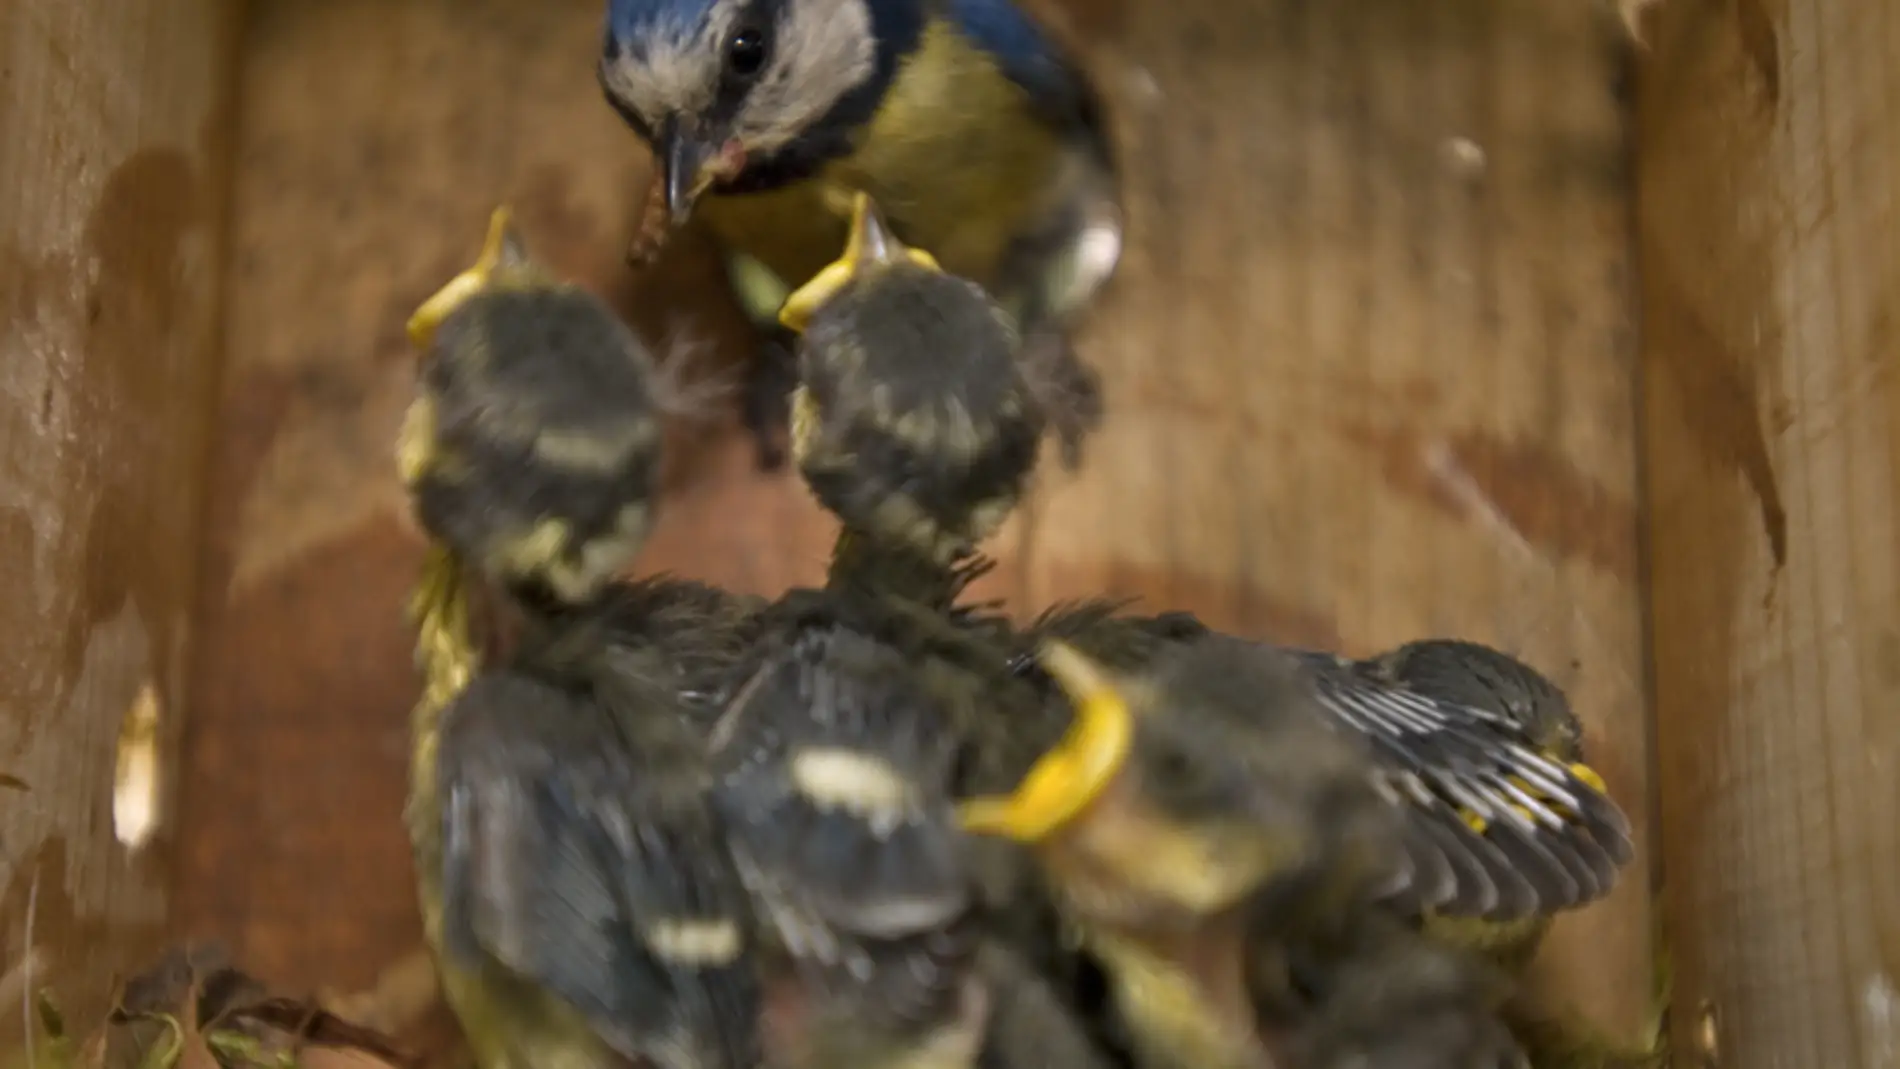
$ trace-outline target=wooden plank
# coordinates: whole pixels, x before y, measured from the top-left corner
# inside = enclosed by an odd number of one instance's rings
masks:
[[[1900,359],[1896,355],[1895,293],[1900,292],[1900,129],[1900,21],[1891,10],[1828,0],[1665,5],[1642,78],[1640,144],[1647,457],[1658,738],[1667,901],[1686,1038],[1713,1035],[1723,1067],[1830,1066],[1859,1069],[1900,1065],[1900,715],[1900,516]]]
[[[17,0],[0,12],[0,357],[0,636],[0,770],[28,788],[0,791],[0,1048],[22,1042],[24,995],[50,985],[76,1027],[92,1023],[107,1005],[113,974],[142,965],[163,933],[174,822],[167,821],[134,852],[114,834],[115,743],[134,706],[155,710],[159,768],[168,771],[180,726],[206,444],[215,395],[217,298],[228,141],[228,79],[237,13],[225,0],[139,0],[105,7],[63,0]],[[159,775],[156,815],[167,817],[173,776]]]
[[[1500,640],[1574,688],[1599,762],[1642,823],[1644,749],[1637,608],[1625,148],[1613,26],[1582,5],[1390,0],[1208,0],[1125,6],[1077,1],[1066,9],[1125,116],[1133,228],[1127,269],[1085,344],[1107,375],[1114,413],[1082,479],[1052,475],[1032,517],[1007,532],[995,589],[1031,610],[1055,597],[1110,589],[1196,610],[1247,632],[1364,650],[1429,632]],[[703,247],[637,285],[619,264],[644,178],[644,156],[599,101],[590,66],[598,3],[266,1],[250,29],[235,215],[226,436],[217,468],[194,766],[209,780],[180,905],[193,927],[234,935],[247,960],[281,983],[363,983],[415,927],[398,813],[411,676],[396,605],[415,561],[386,451],[409,386],[402,315],[472,254],[489,206],[515,197],[528,236],[559,269],[611,295],[655,337],[685,319],[728,357],[735,337]],[[644,565],[767,592],[818,575],[831,528],[790,481],[756,476],[728,418],[690,452]],[[1565,990],[1606,1021],[1628,1021],[1647,974],[1642,867],[1614,904],[1570,923],[1558,943],[1595,942],[1586,984]]]
[[[1086,346],[1108,377],[1111,415],[1087,473],[1052,480],[1024,537],[1029,603],[1110,590],[1189,609],[1244,633],[1365,653],[1423,635],[1459,635],[1496,643],[1525,657],[1567,687],[1587,724],[1590,753],[1646,839],[1647,745],[1637,545],[1634,375],[1626,119],[1616,91],[1625,55],[1613,20],[1585,5],[1456,0],[1186,0],[1090,9],[1084,27],[1119,112],[1130,169],[1131,232],[1126,267]],[[1648,871],[1638,862],[1611,901],[1563,921],[1538,969],[1545,993],[1621,1035],[1633,1035],[1649,1011]]]

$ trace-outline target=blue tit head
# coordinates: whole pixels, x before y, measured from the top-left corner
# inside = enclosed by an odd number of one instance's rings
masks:
[[[873,115],[902,58],[918,46],[925,19],[925,0],[608,0],[599,77],[609,103],[657,153],[669,212],[676,223],[686,218],[698,196],[713,186],[733,191],[769,188],[809,176],[828,160],[849,152],[852,132]]]
[[[1340,836],[1364,834],[1375,850],[1384,850],[1397,825],[1374,787],[1372,765],[1356,739],[1331,729],[1291,661],[1225,637],[1170,645],[1136,672],[1114,669],[1059,641],[1045,644],[1040,664],[1075,707],[1069,734],[1037,762],[1011,796],[966,800],[959,813],[966,831],[1012,838],[1036,851],[1072,906],[1095,919],[1120,921],[1211,916],[1263,890],[1294,886],[1333,861]]]

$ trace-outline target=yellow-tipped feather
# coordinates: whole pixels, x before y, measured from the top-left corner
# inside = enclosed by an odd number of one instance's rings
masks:
[[[494,271],[503,261],[515,239],[512,230],[512,215],[508,206],[502,205],[493,211],[482,249],[474,265],[451,280],[422,304],[411,316],[406,327],[409,338],[418,348],[427,348],[439,324],[472,295],[486,288]]]
[[[477,655],[470,636],[467,599],[460,562],[449,548],[435,543],[428,548],[423,571],[408,608],[417,632],[416,658],[424,674],[423,708],[434,711],[442,710],[468,684],[476,669]]]
[[[1048,837],[1084,811],[1107,787],[1123,769],[1132,745],[1133,717],[1125,701],[1098,667],[1066,644],[1051,641],[1041,649],[1041,662],[1076,707],[1074,720],[1063,740],[1034,764],[1016,791],[1007,797],[973,799],[960,806],[960,822],[967,831],[1031,842]]]
[[[788,329],[802,332],[817,309],[833,298],[865,267],[871,265],[891,265],[907,261],[933,271],[941,270],[935,258],[925,251],[907,247],[898,240],[867,193],[858,190],[853,196],[851,224],[845,249],[839,259],[826,266],[786,299],[779,312],[779,322]]]
[[[1569,770],[1581,780],[1599,793],[1608,794],[1608,788],[1606,783],[1596,771],[1588,766],[1580,763],[1573,763],[1568,766]]]
[[[794,390],[791,401],[790,442],[794,464],[802,466],[810,452],[815,438],[819,432],[819,413],[816,400],[804,384],[799,384]]]

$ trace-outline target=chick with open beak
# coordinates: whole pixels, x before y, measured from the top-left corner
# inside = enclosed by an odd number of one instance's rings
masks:
[[[1389,867],[1398,859],[1396,818],[1378,796],[1362,746],[1325,726],[1292,661],[1239,656],[1215,644],[1171,645],[1138,674],[1115,673],[1068,644],[1046,642],[1039,660],[1076,709],[1071,731],[1007,797],[970,799],[960,810],[965,830],[1017,840],[1035,853],[1063,911],[1110,976],[1115,1002],[1145,1069],[1200,1067],[1259,1069],[1274,1063],[1273,1045],[1258,1026],[1246,949],[1260,928],[1318,908],[1355,906],[1391,878]]]

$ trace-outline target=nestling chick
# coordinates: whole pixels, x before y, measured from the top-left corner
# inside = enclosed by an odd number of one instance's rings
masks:
[[[645,347],[599,298],[578,287],[560,282],[528,257],[505,207],[496,209],[478,262],[428,300],[409,321],[410,338],[424,351],[419,394],[405,418],[399,449],[401,473],[425,529],[487,577],[520,593],[563,602],[583,602],[627,563],[644,539],[650,523],[648,501],[657,484],[662,434],[654,367]]]
[[[1441,703],[1461,705],[1491,715],[1517,727],[1536,751],[1575,769],[1585,769],[1582,724],[1562,690],[1529,665],[1501,651],[1470,641],[1436,639],[1416,641],[1358,663],[1355,670],[1367,680],[1402,689]],[[1505,1007],[1505,1020],[1539,1069],[1658,1066],[1667,1062],[1660,1021],[1668,1006],[1665,975],[1654,1003],[1657,1020],[1654,1037],[1637,1046],[1607,1038],[1585,1023],[1518,997]],[[1492,920],[1427,912],[1423,928],[1433,938],[1449,946],[1480,952],[1515,975],[1529,966],[1554,918],[1548,911],[1513,920]],[[1591,773],[1584,780],[1600,783]]]
[[[625,1060],[671,1069],[751,1069],[758,1057],[759,992],[748,948],[750,923],[746,895],[720,845],[722,834],[706,802],[710,782],[699,741],[683,723],[667,673],[640,671],[621,653],[569,646],[563,658],[532,657],[478,675],[443,714],[436,757],[440,810],[439,835],[419,834],[415,847],[430,935],[448,997],[484,1069],[527,1069],[551,1064],[608,1067]]]
[[[947,1069],[972,1065],[987,1027],[990,997],[973,972],[980,936],[950,792],[956,741],[944,695],[891,648],[848,628],[810,626],[767,640],[758,669],[736,692],[712,739],[720,779],[715,796],[735,861],[782,962],[771,984],[770,1053],[787,1067],[873,1067]]]
[[[1069,718],[1007,672],[1008,621],[983,606],[961,604],[963,592],[990,565],[976,550],[1020,501],[1036,468],[1044,419],[1015,358],[1019,339],[1010,323],[977,285],[944,273],[928,253],[906,247],[892,234],[869,195],[859,193],[845,254],[786,300],[780,318],[799,333],[800,386],[794,396],[793,457],[809,490],[842,523],[823,591],[806,597],[858,607],[855,625],[903,648],[914,661],[929,661],[983,696],[983,710],[962,724],[959,790],[1006,790],[1058,736]],[[1046,900],[1019,853],[1000,842],[976,845],[973,859],[988,928],[1022,951],[1040,972],[1066,980],[1074,959],[1058,947]]]
[[[438,553],[419,599],[428,685],[414,716],[414,748],[407,810],[427,944],[434,951],[446,999],[461,1021],[480,1069],[519,1069],[551,1063],[604,1069],[631,1058],[669,1069],[716,1069],[753,1064],[760,1004],[747,939],[746,900],[707,805],[703,745],[685,718],[683,674],[659,647],[601,643],[601,631],[578,627],[561,632],[531,628],[511,664],[478,672],[466,633],[454,556]],[[673,631],[675,650],[704,642],[710,628]]]
[[[961,816],[967,830],[1023,841],[1035,852],[1086,947],[1103,962],[1142,1066],[1259,1069],[1274,1064],[1274,1045],[1259,1031],[1246,951],[1262,917],[1283,924],[1309,912],[1352,908],[1406,877],[1399,812],[1380,796],[1363,740],[1330,728],[1292,658],[1270,659],[1217,643],[1160,643],[1139,676],[1112,672],[1066,644],[1049,642],[1041,654],[1042,665],[1074,702],[1076,720],[1070,736],[1032,769],[1012,796],[966,801]]]
[[[1067,331],[1113,273],[1122,251],[1118,179],[1095,92],[1077,65],[1009,0],[609,0],[599,75],[609,103],[656,154],[666,209],[676,223],[697,213],[724,246],[731,285],[760,333],[761,352],[747,409],[766,466],[777,466],[790,378],[789,342],[775,315],[794,282],[811,277],[833,257],[848,228],[846,190],[865,190],[883,206],[898,236],[935,254],[947,270],[994,291],[1031,343],[1024,359],[1075,463],[1081,441],[1100,418],[1099,388],[1068,347]]]
[[[1476,643],[1456,640],[1420,640],[1357,663],[1356,671],[1369,681],[1406,690],[1429,699],[1490,714],[1516,726],[1535,750],[1570,767],[1582,763],[1582,726],[1562,691],[1528,665],[1506,654]],[[1515,972],[1529,964],[1553,918],[1549,912],[1499,922],[1469,917],[1433,915],[1426,919],[1428,929],[1447,942],[1478,950]]]
[[[1397,826],[1370,816],[1349,839],[1363,845],[1360,865],[1314,871],[1359,872],[1361,890],[1378,880],[1376,859],[1383,853],[1392,871],[1373,896],[1391,910],[1516,919],[1578,905],[1604,893],[1630,854],[1627,823],[1586,767],[1571,768],[1539,752],[1513,720],[1458,705],[1437,702],[1357,673],[1322,655],[1288,653],[1213,632],[1185,614],[1125,618],[1103,604],[1053,611],[1032,629],[1035,634],[1074,643],[1119,673],[1103,693],[1143,693],[1161,666],[1190,655],[1224,660],[1229,677],[1248,681],[1247,671],[1285,672],[1290,664],[1309,700],[1290,704],[1264,677],[1237,684],[1232,703],[1243,712],[1223,735],[1197,724],[1200,738],[1220,738],[1220,746],[1188,753],[1189,779],[1212,783],[1260,781],[1271,770],[1240,771],[1250,738],[1263,747],[1258,709],[1299,709],[1366,759],[1377,798]],[[1026,779],[1013,807],[998,807],[978,816],[1009,835],[1002,813],[1011,812],[1017,838],[1047,839],[1036,820],[1066,826],[1075,812],[1094,813],[1115,775],[1080,776],[1078,754],[1094,752],[1108,769],[1185,749],[1138,740],[1117,742],[1114,733],[1079,714],[1076,736]],[[1219,857],[1219,865],[1175,859],[1148,843],[1128,854],[1152,867],[1096,871],[1097,897],[1134,894],[1157,873],[1205,872],[1209,884],[1226,888],[1264,883],[1264,870],[1244,867],[1245,853],[1230,846],[1218,852],[1180,831],[1181,818],[1150,824],[1147,839],[1175,838],[1179,855]],[[1233,1034],[1234,1012],[1225,1011],[1225,1027],[1205,1008],[1219,1001],[1181,997],[1174,1002],[1172,1025],[1140,1020],[1140,1011],[1125,1010],[1137,1035],[1167,1027]],[[1310,929],[1315,917],[1290,901],[1339,904],[1337,898],[1288,880],[1284,892],[1256,899],[1257,913]],[[1221,798],[1231,828],[1249,829],[1255,820],[1241,800]],[[1284,1004],[1270,976],[1251,979],[1256,1004]],[[1071,898],[1075,881],[1045,859],[1045,866]],[[1129,971],[1105,954],[1111,972]],[[1146,1040],[1143,1049],[1169,1045]]]
[[[596,300],[555,282],[525,257],[499,210],[480,262],[425,304],[411,320],[412,339],[429,350],[419,399],[404,427],[400,460],[424,526],[435,542],[416,605],[427,685],[416,710],[408,817],[427,942],[435,954],[445,993],[483,1069],[519,1069],[550,1064],[586,1069],[635,1061],[668,1069],[739,1069],[755,1062],[760,1003],[748,946],[747,902],[710,809],[703,746],[686,716],[690,680],[737,656],[719,643],[727,606],[689,584],[626,586],[603,598],[612,571],[639,548],[650,510],[658,443],[652,369],[640,347]],[[531,626],[512,659],[483,670],[467,629],[463,558],[520,595]],[[642,614],[645,628],[612,627],[603,607]]]
[[[1336,728],[1368,739],[1387,801],[1405,811],[1407,852],[1420,867],[1392,904],[1401,908],[1496,921],[1526,919],[1584,905],[1606,894],[1633,853],[1627,818],[1607,795],[1601,777],[1586,765],[1565,758],[1577,752],[1563,712],[1553,715],[1547,692],[1530,689],[1496,708],[1467,705],[1429,693],[1434,685],[1453,698],[1480,692],[1449,690],[1442,680],[1422,691],[1387,680],[1388,668],[1370,668],[1328,653],[1283,650],[1213,631],[1185,612],[1148,617],[1119,615],[1111,604],[1097,602],[1059,608],[1044,615],[1033,632],[1081,645],[1124,671],[1137,669],[1172,644],[1215,643],[1276,661],[1290,654],[1305,668],[1327,721]],[[1429,681],[1428,660],[1406,660],[1409,677]]]
[[[530,652],[551,648],[557,656],[562,648],[599,649],[599,656],[653,665],[646,670],[664,673],[680,702],[680,713],[705,745],[718,718],[724,711],[727,692],[758,631],[767,604],[764,598],[737,594],[697,581],[661,575],[617,580],[606,585],[590,600],[581,604],[541,606],[525,613],[519,647]]]
[[[1501,651],[1474,642],[1448,639],[1417,640],[1361,662],[1361,671],[1369,677],[1434,699],[1496,714],[1518,726],[1534,746],[1567,762],[1582,761],[1582,725],[1561,689],[1529,665]]]
[[[1542,749],[1512,716],[1436,698],[1367,674],[1356,662],[1323,653],[1291,650],[1307,671],[1327,719],[1336,727],[1369,740],[1388,802],[1406,812],[1407,850],[1421,868],[1391,903],[1401,909],[1497,921],[1522,920],[1584,905],[1605,895],[1633,853],[1627,818],[1604,792],[1602,778],[1589,768]],[[1127,625],[1081,613],[1072,624],[1056,617],[1045,624],[1059,634],[1068,628],[1115,631]],[[1228,644],[1274,658],[1289,652],[1200,628],[1206,641]],[[1171,614],[1186,634],[1201,626],[1183,614]]]
[[[1043,976],[1004,942],[993,938],[985,941],[978,957],[977,970],[988,991],[992,1007],[990,1026],[978,1063],[979,1069],[1110,1069],[1114,1065],[1096,1046],[1072,1007],[1052,990]]]
[[[1006,790],[1059,735],[1068,718],[1066,708],[1052,709],[1035,687],[1007,672],[1006,621],[957,602],[967,583],[985,567],[974,551],[1015,505],[1035,467],[1043,419],[1014,358],[1017,334],[979,286],[943,273],[930,255],[897,242],[868,196],[859,194],[846,252],[785,302],[781,318],[801,333],[793,449],[799,470],[815,496],[843,522],[824,590],[789,593],[768,615],[782,637],[842,628],[891,652],[953,715],[958,789]],[[1018,852],[1000,843],[965,844],[987,938],[1007,938],[1039,974],[1059,977],[1073,957],[1062,953]]]
[[[1512,989],[1507,977],[1479,958],[1427,938],[1390,910],[1356,910],[1348,922],[1305,932],[1289,945],[1286,965],[1303,1004],[1288,1028],[1285,1044],[1290,1064],[1306,1069],[1529,1069],[1526,1054],[1498,1012]]]
[[[883,567],[878,579],[894,592],[933,602],[945,593],[939,584],[906,580],[915,574],[942,576],[996,530],[1022,497],[1035,467],[1044,418],[1015,361],[1019,338],[1007,319],[976,284],[944,273],[929,255],[899,243],[868,196],[857,194],[846,253],[786,300],[780,318],[800,334],[792,448],[798,471],[819,502],[845,525],[833,574]]]

